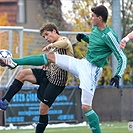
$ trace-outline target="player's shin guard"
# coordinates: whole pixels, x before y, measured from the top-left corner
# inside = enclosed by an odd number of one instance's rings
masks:
[[[99,120],[98,116],[95,111],[91,109],[92,110],[87,110],[89,111],[85,112],[85,116],[87,117],[89,125],[92,131],[92,133],[101,133],[100,125],[99,124]]]
[[[18,64],[16,65],[28,65],[41,66],[45,64],[48,64],[48,60],[47,59],[46,54],[41,54],[43,55],[38,55],[26,56],[22,58],[13,58],[12,60],[16,63]]]
[[[10,101],[15,94],[22,88],[23,83],[16,79],[15,79],[12,84],[9,88],[9,89],[6,93],[4,97],[3,96],[2,100],[5,101],[11,102]]]
[[[48,123],[48,115],[40,115],[39,121],[36,127],[36,132],[34,133],[43,133]]]

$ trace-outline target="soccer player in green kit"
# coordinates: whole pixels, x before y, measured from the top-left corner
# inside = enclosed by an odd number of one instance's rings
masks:
[[[82,91],[81,98],[82,105],[82,109],[84,113],[87,118],[89,125],[92,131],[92,133],[101,133],[99,118],[95,111],[94,111],[92,107],[92,103],[96,87],[99,79],[102,73],[102,70],[104,66],[108,63],[108,58],[113,52],[116,57],[118,61],[118,65],[116,74],[114,76],[111,80],[110,84],[115,86],[115,87],[119,88],[119,80],[122,76],[126,67],[127,61],[127,59],[122,49],[120,49],[120,48],[117,36],[115,32],[106,24],[108,16],[108,12],[106,7],[102,5],[99,6],[91,8],[92,13],[91,16],[92,26],[93,24],[92,31],[90,35],[90,36],[80,33],[76,36],[77,40],[80,41],[82,40],[88,43],[88,49],[86,54],[86,58],[81,59],[77,59],[73,57],[71,57],[67,55],[61,55],[57,53],[51,52],[50,52],[46,54],[35,56],[35,55],[22,58],[14,59],[6,62],[10,62],[6,64],[9,68],[11,66],[12,68],[17,66],[12,66],[13,63],[16,63],[18,65],[41,65],[49,63],[54,63],[60,68],[70,72],[74,75],[80,79],[80,87]],[[35,63],[37,59],[39,63]],[[52,43],[51,46],[52,48]]]

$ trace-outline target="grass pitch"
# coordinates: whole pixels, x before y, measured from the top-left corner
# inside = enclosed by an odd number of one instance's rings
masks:
[[[129,131],[128,128],[128,122],[113,123],[109,122],[110,123],[101,123],[101,127],[102,133],[129,133],[133,132],[133,131]],[[89,128],[88,126],[80,126],[78,127],[68,127],[52,128],[47,128],[45,131],[45,133],[92,133]],[[35,129],[13,129],[11,130],[0,130],[0,133],[35,133]]]

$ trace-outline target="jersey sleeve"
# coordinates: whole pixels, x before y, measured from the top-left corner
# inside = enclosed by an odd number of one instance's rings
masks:
[[[57,48],[57,49],[61,48],[66,49],[71,45],[71,43],[67,37],[60,37],[62,38],[58,38],[60,39],[54,43],[53,42],[52,48]]]
[[[108,32],[106,35],[106,40],[105,41],[110,48],[111,50],[114,54],[118,62],[117,71],[115,75],[120,77],[121,78],[123,74],[127,64],[127,58],[123,50],[120,48],[119,43],[116,36],[111,32]],[[114,64],[116,63],[114,62],[113,62]]]
[[[89,36],[85,34],[84,35],[84,36],[82,40],[88,43],[89,43]],[[96,26],[93,26],[92,29],[92,31],[95,30]]]
[[[88,43],[89,43],[89,36],[85,34],[84,35],[84,36],[82,40]]]

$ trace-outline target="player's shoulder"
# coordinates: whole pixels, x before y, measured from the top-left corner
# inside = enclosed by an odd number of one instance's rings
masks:
[[[117,36],[117,35],[115,30],[108,26],[107,29],[107,34],[111,34],[115,36]]]
[[[60,36],[59,40],[68,40],[68,38],[64,36]]]
[[[107,32],[115,32],[111,27],[107,25],[106,28]]]

